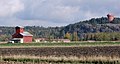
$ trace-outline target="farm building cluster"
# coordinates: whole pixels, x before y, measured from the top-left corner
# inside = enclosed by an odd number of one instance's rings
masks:
[[[53,43],[58,42],[58,43],[61,42],[66,42],[67,43],[71,41],[68,39],[51,39],[51,40],[44,38],[39,38],[34,40],[36,41],[34,42],[42,42],[46,43],[50,41]]]
[[[32,43],[33,41],[33,35],[26,31],[24,31],[24,27],[18,26],[16,27],[15,28],[15,32],[12,36],[12,39],[8,42],[13,43]],[[70,42],[70,40],[68,39],[53,39],[51,41],[50,39],[51,42],[55,43],[53,42],[59,42],[57,43],[62,42]],[[44,38],[39,38],[35,39],[35,42],[38,42],[36,43],[41,42],[45,42],[43,43],[49,42],[49,41],[48,39]]]
[[[12,43],[16,42],[14,43],[28,43],[32,42],[32,39],[33,35],[28,32],[24,31],[24,27],[17,26],[16,28],[15,26],[15,32],[16,30],[15,34],[12,35],[12,41],[11,39]]]

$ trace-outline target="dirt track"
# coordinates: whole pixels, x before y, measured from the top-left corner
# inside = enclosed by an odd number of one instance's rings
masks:
[[[26,55],[41,56],[78,56],[76,57],[85,56],[102,56],[100,55],[105,56],[119,56],[120,58],[120,46],[107,46],[103,47],[48,47],[34,48],[0,48],[0,55],[4,56],[5,55]]]

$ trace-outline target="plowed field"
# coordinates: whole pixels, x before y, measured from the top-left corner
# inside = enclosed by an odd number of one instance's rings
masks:
[[[15,55],[25,55],[40,56],[75,56],[79,57],[84,56],[115,56],[120,57],[120,46],[107,46],[103,47],[101,46],[99,47],[47,47],[33,48],[0,48],[0,55],[2,56],[6,55],[4,56]]]

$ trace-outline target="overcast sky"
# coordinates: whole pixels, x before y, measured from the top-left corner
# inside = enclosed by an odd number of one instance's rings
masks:
[[[120,16],[120,0],[0,0],[0,25],[3,26],[35,26],[42,26],[46,27],[51,26],[64,26],[69,24],[78,22],[84,20],[88,20],[95,17],[96,18],[102,17],[106,17],[107,14],[110,13],[118,17]]]

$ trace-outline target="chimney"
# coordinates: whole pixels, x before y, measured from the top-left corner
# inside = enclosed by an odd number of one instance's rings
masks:
[[[23,33],[24,31],[24,27],[18,26],[16,28],[15,26],[16,32],[17,33]]]

